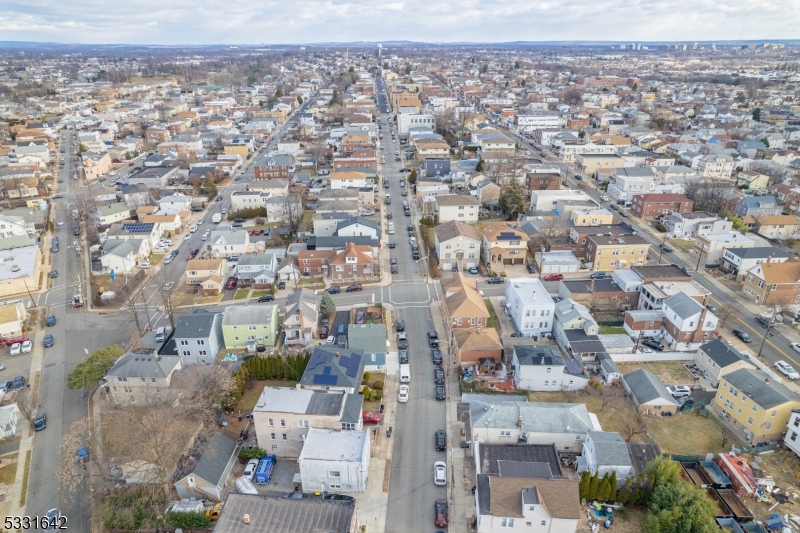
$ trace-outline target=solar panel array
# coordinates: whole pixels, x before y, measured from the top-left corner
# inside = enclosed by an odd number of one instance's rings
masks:
[[[315,374],[313,378],[313,383],[319,385],[326,385],[328,386],[337,384],[338,378],[336,375],[331,375],[331,366],[326,366],[321,374]]]
[[[519,238],[516,234],[509,232],[501,232],[498,237],[499,240],[512,240],[519,239]]]
[[[307,370],[312,370],[321,364],[323,364],[328,360],[324,352],[315,351],[312,355],[307,366]]]
[[[353,353],[348,357],[340,357],[340,364],[345,367],[346,371],[346,375],[352,378],[356,378],[360,366],[361,360],[361,356],[357,354]]]
[[[122,226],[125,231],[129,233],[151,233],[153,229],[154,225],[153,223],[127,223]]]

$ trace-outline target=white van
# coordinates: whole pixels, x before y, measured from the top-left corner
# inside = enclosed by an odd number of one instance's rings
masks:
[[[411,379],[410,374],[410,364],[400,364],[400,383],[410,383]]]
[[[390,222],[389,224],[388,222],[388,233],[390,234],[394,234],[395,232],[394,224]]]
[[[166,328],[164,327],[160,327],[156,329],[155,337],[155,341],[158,343],[164,342],[166,334]]]

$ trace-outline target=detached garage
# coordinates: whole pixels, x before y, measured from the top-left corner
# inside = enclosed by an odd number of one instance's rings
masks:
[[[543,274],[558,273],[575,273],[579,272],[580,262],[570,251],[555,251],[553,252],[537,252],[535,256],[536,266]]]
[[[669,412],[673,414],[677,411],[678,404],[676,400],[671,396],[666,388],[657,376],[646,370],[640,369],[623,376],[623,385],[625,389],[631,396],[638,409],[643,412],[647,412],[650,414],[658,414],[664,412]]]

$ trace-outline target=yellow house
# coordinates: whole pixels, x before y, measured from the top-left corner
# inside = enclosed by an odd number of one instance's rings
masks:
[[[239,155],[242,159],[246,159],[248,154],[248,149],[247,145],[241,144],[232,145],[228,144],[224,146],[224,153],[227,155]]]
[[[769,185],[770,176],[756,171],[748,170],[739,172],[736,178],[736,186],[747,186],[750,190],[763,189],[767,188]]]
[[[574,209],[571,213],[571,222],[577,226],[596,226],[613,224],[613,213],[604,208],[596,208],[594,209]]]
[[[627,235],[623,237],[615,238],[604,235],[593,235],[587,237],[586,250],[586,261],[592,263],[592,271],[610,271],[618,269],[629,269],[633,266],[644,265],[649,251],[649,243],[639,235]]]
[[[793,409],[800,408],[800,396],[772,379],[763,371],[750,368],[742,368],[723,376],[718,387],[713,409],[734,431],[748,443],[754,445],[770,440],[782,439]]]

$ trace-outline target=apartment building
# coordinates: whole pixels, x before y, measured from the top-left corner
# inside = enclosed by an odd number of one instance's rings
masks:
[[[800,302],[800,260],[791,259],[780,263],[774,262],[758,264],[747,272],[744,277],[742,289],[745,295],[755,303],[763,306],[796,304]]]
[[[602,235],[587,236],[586,253],[586,261],[592,263],[591,271],[609,271],[619,269],[629,269],[633,266],[645,264],[647,254],[649,253],[650,245],[645,239],[637,235],[630,235],[615,238]]]

